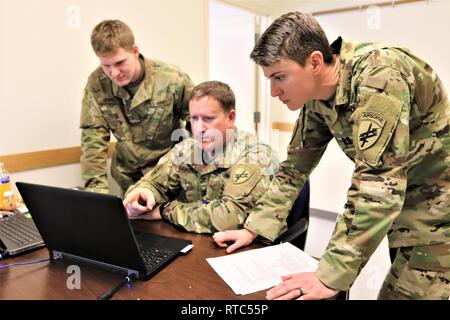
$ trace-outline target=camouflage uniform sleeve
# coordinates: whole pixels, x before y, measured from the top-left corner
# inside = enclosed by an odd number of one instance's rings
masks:
[[[88,191],[108,193],[107,172],[107,158],[108,146],[110,138],[110,132],[108,127],[102,116],[96,101],[92,94],[90,87],[86,86],[82,102],[82,107],[80,123],[81,133],[81,150],[82,154],[80,159],[82,176],[84,183],[84,188]]]
[[[338,218],[334,232],[325,253],[321,259],[316,274],[325,285],[338,290],[347,290],[353,283],[357,276],[388,231],[395,219],[399,216],[404,202],[407,183],[407,161],[409,145],[409,123],[410,91],[406,81],[398,71],[389,67],[378,67],[366,75],[360,85],[358,95],[358,107],[352,116],[354,141],[356,150],[355,167],[344,213]]]
[[[178,194],[180,189],[179,167],[174,160],[174,155],[175,153],[174,148],[176,149],[178,145],[177,145],[159,160],[158,164],[137,182],[128,189],[125,196],[131,191],[137,188],[143,188],[151,190],[154,195],[156,204],[162,204],[169,201],[169,194]]]
[[[328,143],[332,137],[327,127],[317,114],[308,110],[308,106],[301,109],[299,117],[296,122],[290,143],[287,151],[287,159],[281,163],[279,170],[272,181],[268,191],[257,202],[255,207],[249,214],[244,227],[271,241],[273,241],[287,229],[286,219],[304,183],[313,169],[317,164],[322,156]]]
[[[190,122],[189,105],[189,98],[192,90],[194,86],[194,84],[190,78],[187,74],[181,72],[180,75],[181,78],[179,88],[179,95],[176,104],[175,108],[180,116],[180,121],[185,121],[186,125],[190,132],[189,126]]]
[[[278,165],[278,157],[273,153],[271,148],[263,145],[259,145],[247,151],[229,170],[230,176],[224,186],[224,190],[221,198],[208,201],[189,203],[183,203],[178,201],[174,201],[164,210],[163,214],[164,218],[181,227],[188,231],[200,233],[212,233],[217,231],[221,231],[242,228],[244,222],[247,216],[247,212],[253,207],[257,199],[266,192],[274,172],[276,172]]]

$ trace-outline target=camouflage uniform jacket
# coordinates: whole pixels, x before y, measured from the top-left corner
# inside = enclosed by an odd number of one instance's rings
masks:
[[[437,245],[433,250],[440,251],[441,261],[423,261],[423,268],[437,267],[450,270],[450,245],[438,246],[450,242],[450,143],[449,126],[450,112],[448,98],[441,82],[431,67],[406,49],[381,43],[346,43],[340,38],[332,45],[340,57],[340,75],[334,100],[329,102],[313,101],[301,109],[288,150],[288,159],[281,163],[279,172],[273,180],[270,190],[258,202],[254,210],[249,215],[245,227],[271,240],[275,238],[286,229],[286,216],[302,185],[319,161],[329,141],[334,137],[343,151],[355,164],[344,212],[338,218],[334,232],[316,273],[322,281],[331,288],[347,290],[355,280],[360,271],[387,233],[390,247],[426,246]]]
[[[83,179],[86,188],[91,191],[108,192],[106,165],[108,146],[111,131],[118,141],[112,158],[111,171],[113,177],[124,190],[137,181],[158,162],[159,158],[170,150],[176,142],[171,141],[171,135],[174,130],[180,127],[182,121],[188,121],[189,117],[188,102],[188,93],[194,85],[187,74],[182,72],[175,66],[154,60],[144,59],[145,67],[145,78],[132,99],[126,89],[118,86],[109,79],[100,67],[91,74],[86,85],[82,103],[81,122],[82,136],[81,141],[82,151],[81,162]]]
[[[247,212],[252,208],[259,197],[266,192],[271,179],[277,170],[279,162],[277,155],[269,146],[258,142],[256,136],[235,129],[233,137],[227,145],[225,152],[207,164],[203,164],[201,151],[193,138],[185,140],[178,144],[165,156],[161,159],[159,164],[128,191],[138,188],[148,188],[154,193],[157,204],[164,204],[173,199],[162,213],[163,217],[173,223],[189,231],[200,233],[211,233],[224,230],[241,228],[247,216]]]

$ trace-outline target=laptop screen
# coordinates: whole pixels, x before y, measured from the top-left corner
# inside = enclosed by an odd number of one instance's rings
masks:
[[[114,265],[125,267],[143,272],[146,270],[141,258],[134,235],[122,203],[121,199],[115,196],[82,191],[17,182],[16,184],[41,234],[48,249]]]

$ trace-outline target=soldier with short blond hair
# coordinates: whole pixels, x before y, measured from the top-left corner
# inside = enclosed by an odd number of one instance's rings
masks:
[[[172,141],[172,132],[183,127],[189,117],[188,106],[188,97],[193,84],[189,76],[175,66],[159,61],[147,59],[140,53],[131,30],[124,22],[117,20],[105,20],[98,24],[91,33],[91,45],[100,62],[100,66],[89,76],[83,95],[80,125],[82,130],[81,139],[82,155],[80,159],[85,190],[105,193],[109,192],[107,181],[107,155],[111,132],[118,141],[112,156],[111,175],[124,192],[147,172],[155,166],[161,156],[168,152],[177,141]]]
[[[282,163],[269,189],[250,212],[243,229],[218,233],[214,237],[217,242],[236,241],[247,246],[258,235],[273,241],[286,229],[286,218],[305,181],[316,166],[330,141],[334,138],[347,156],[355,165],[343,213],[339,216],[331,239],[316,272],[285,275],[280,284],[267,292],[267,299],[324,299],[349,289],[386,234],[390,245],[397,253],[379,294],[379,299],[449,299],[450,291],[450,104],[442,83],[432,67],[405,48],[386,43],[355,43],[339,38],[330,45],[322,29],[312,16],[298,12],[291,12],[280,17],[266,30],[254,47],[250,57],[262,68],[265,75],[271,81],[271,94],[292,110],[300,110],[289,147],[287,160]]]

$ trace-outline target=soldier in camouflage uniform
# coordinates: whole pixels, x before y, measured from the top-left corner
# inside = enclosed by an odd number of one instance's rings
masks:
[[[194,138],[186,139],[177,145],[161,159],[157,166],[127,191],[124,203],[130,218],[149,219],[164,219],[189,231],[200,233],[211,233],[224,230],[242,228],[248,212],[254,205],[257,199],[266,192],[271,179],[278,168],[278,158],[269,146],[258,142],[255,136],[238,130],[234,127],[235,113],[235,97],[228,85],[217,81],[209,81],[196,86],[193,90],[189,105],[191,121]]]
[[[286,229],[286,216],[304,182],[317,164],[331,139],[335,138],[343,151],[356,164],[344,212],[338,218],[332,237],[315,273],[301,273],[284,277],[282,283],[268,291],[267,299],[317,299],[331,297],[339,291],[348,290],[386,234],[391,248],[398,248],[398,252],[379,294],[379,299],[449,299],[450,289],[450,140],[449,128],[450,110],[448,98],[441,82],[431,67],[406,49],[384,43],[352,43],[339,39],[330,46],[321,27],[312,17],[297,12],[287,14],[277,19],[256,44],[251,56],[263,69],[271,84],[272,95],[278,98],[292,110],[301,109],[288,150],[288,159],[283,162],[268,191],[258,202],[246,221],[245,228],[219,235],[221,241],[238,240],[247,245],[257,235],[273,240]]]
[[[111,131],[117,140],[116,148],[112,156],[111,175],[123,190],[136,182],[147,172],[155,166],[161,156],[167,153],[176,142],[171,139],[171,133],[189,119],[188,96],[193,84],[188,75],[180,71],[178,67],[161,62],[144,58],[139,52],[134,42],[133,33],[127,25],[117,20],[106,20],[95,26],[91,36],[91,44],[101,64],[90,76],[84,91],[80,126],[82,130],[81,145],[82,149],[81,164],[84,186],[88,191],[108,193],[107,174],[107,154]]]

